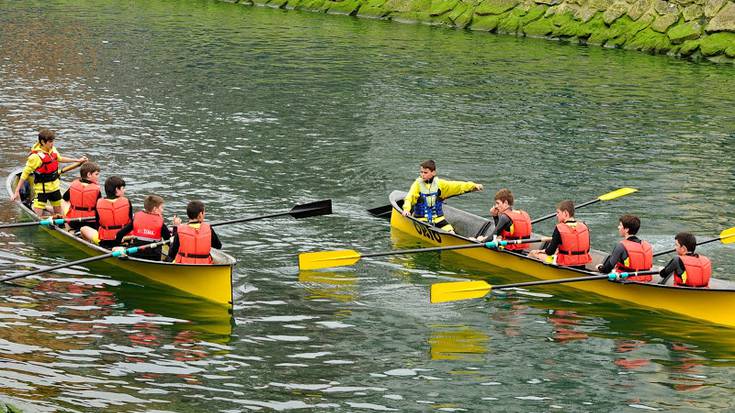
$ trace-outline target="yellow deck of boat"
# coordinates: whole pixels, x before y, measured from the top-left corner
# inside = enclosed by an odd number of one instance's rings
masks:
[[[600,296],[631,303],[637,307],[648,307],[735,328],[735,282],[712,279],[709,288],[693,288],[659,285],[660,277],[655,276],[652,283],[629,282],[623,283],[600,280],[565,284],[569,287],[594,293]],[[394,190],[389,197],[393,208],[390,221],[392,228],[438,246],[449,246],[473,243],[468,237],[475,236],[477,231],[489,220],[446,205],[443,207],[446,219],[455,227],[456,235],[446,232],[410,217],[403,217],[400,203],[406,193]],[[547,264],[519,253],[478,247],[451,251],[486,263],[544,280],[549,280],[600,274],[592,271],[584,271]],[[588,266],[591,270],[608,255],[600,251],[592,250],[593,263]],[[541,248],[541,243],[536,243],[531,248]]]
[[[167,262],[157,262],[129,257],[121,259],[110,258],[103,261],[144,277],[156,283],[171,287],[192,296],[199,297],[231,309],[233,304],[232,281],[233,271],[236,261],[233,257],[221,251],[213,249],[212,254],[215,263],[211,265],[201,265],[179,264]],[[111,252],[87,241],[61,228],[53,226],[49,227],[43,226],[44,230],[54,237],[82,251],[87,255],[94,256],[105,254]],[[20,169],[11,173],[7,178],[6,185],[8,193],[12,194],[17,184]],[[24,202],[16,201],[19,206],[27,216],[36,221],[41,220]]]

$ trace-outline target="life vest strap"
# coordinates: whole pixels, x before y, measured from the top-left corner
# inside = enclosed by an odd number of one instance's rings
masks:
[[[94,211],[95,209],[95,207],[81,207],[73,205],[71,205],[70,208],[79,211]]]
[[[123,225],[117,225],[109,226],[101,225],[100,224],[101,228],[108,230],[112,230],[119,229],[123,228]]]
[[[210,256],[210,254],[202,254],[186,253],[178,252],[178,255],[188,258],[197,258],[202,259],[209,258]]]
[[[569,251],[561,250],[561,249],[557,252],[564,255],[584,255],[589,253],[589,250],[583,251]]]

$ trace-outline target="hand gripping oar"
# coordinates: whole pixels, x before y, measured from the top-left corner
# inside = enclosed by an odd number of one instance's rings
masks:
[[[256,220],[289,215],[297,219],[316,216],[327,215],[332,213],[332,203],[331,199],[327,199],[294,206],[291,210],[283,212],[251,217],[242,218],[219,222],[215,222],[209,225],[213,227],[217,226],[252,221]]]
[[[592,204],[602,201],[608,201],[637,192],[638,190],[634,188],[624,187],[607,193],[600,196],[595,199],[591,200],[575,206],[575,210],[579,209]],[[532,224],[536,223],[555,217],[557,213],[554,213],[531,220]]]
[[[363,258],[418,253],[475,248],[479,248],[483,247],[493,249],[512,244],[519,244],[539,242],[543,239],[521,239],[519,240],[503,240],[495,242],[490,242],[439,247],[433,247],[414,249],[398,250],[385,252],[362,254],[354,250],[346,250],[326,251],[306,253],[299,254],[299,268],[302,270],[310,270],[351,265]]]
[[[68,222],[80,222],[97,219],[94,217],[81,217],[77,218],[56,218],[58,219],[49,218],[37,221],[5,224],[0,224],[0,229],[7,228],[23,227],[39,225],[45,226],[56,225],[62,225]]]
[[[695,245],[698,246],[714,242],[721,240],[723,244],[727,244],[735,242],[735,227],[732,227],[722,231],[717,238],[712,239],[696,243]],[[676,249],[671,249],[656,253],[653,256],[655,257],[668,254],[676,251]]]
[[[150,249],[170,243],[174,238],[140,246],[132,247],[122,250],[113,251],[108,253],[58,265],[37,270],[20,274],[7,277],[0,279],[0,282],[6,282],[20,278],[40,274],[59,269],[101,260],[113,257],[121,257],[125,255],[130,255],[142,250]]]
[[[530,286],[566,283],[589,281],[606,279],[613,281],[620,279],[625,279],[632,276],[658,274],[660,272],[655,270],[648,271],[627,272],[596,275],[552,280],[534,281],[493,286],[484,281],[450,282],[432,284],[430,292],[430,303],[437,303],[479,298],[483,297],[488,294],[494,289],[496,290]]]

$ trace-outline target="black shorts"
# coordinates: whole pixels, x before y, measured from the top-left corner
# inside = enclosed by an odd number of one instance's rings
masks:
[[[52,192],[48,193],[41,192],[37,193],[37,200],[42,203],[45,203],[49,201],[54,202],[61,201],[62,199],[62,195],[60,190],[57,190]]]

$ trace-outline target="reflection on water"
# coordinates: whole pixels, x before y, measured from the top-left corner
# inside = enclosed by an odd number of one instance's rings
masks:
[[[436,325],[431,326],[431,335],[429,338],[430,352],[432,360],[453,360],[464,359],[468,361],[478,362],[484,358],[479,356],[487,352],[490,338],[481,330],[476,330],[466,326]]]

